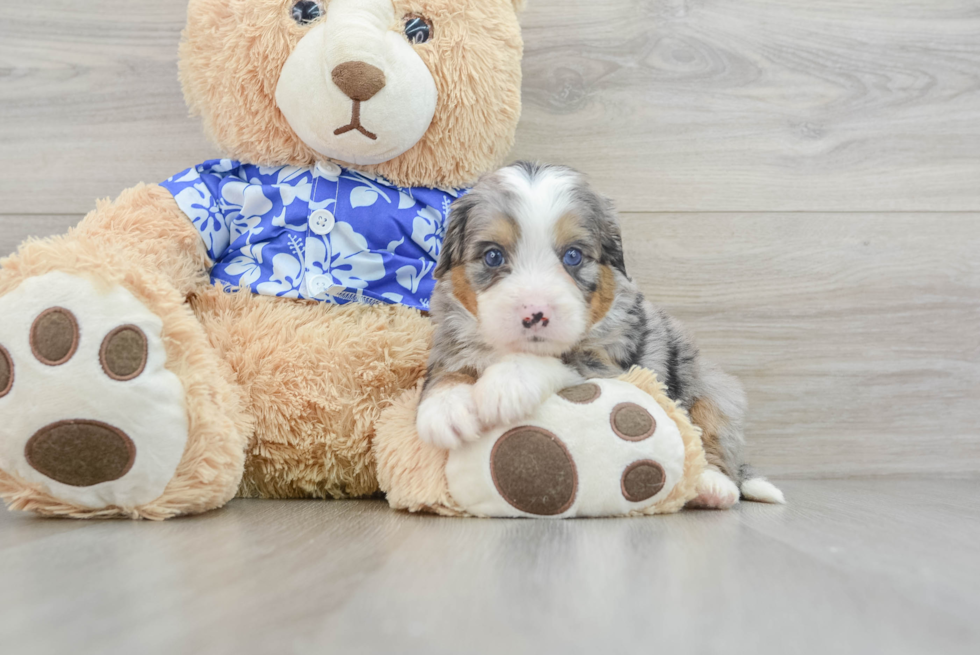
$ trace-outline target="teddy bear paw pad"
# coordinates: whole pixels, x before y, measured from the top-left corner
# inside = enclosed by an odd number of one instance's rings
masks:
[[[477,516],[554,517],[625,515],[646,510],[664,500],[684,475],[685,447],[678,427],[654,398],[630,384],[616,380],[594,380],[563,390],[543,403],[532,417],[517,426],[503,426],[449,453],[446,472],[450,495],[467,511]]]
[[[57,271],[26,280],[0,300],[0,404],[0,468],[59,499],[85,508],[132,507],[150,502],[162,494],[182,458],[189,432],[182,383],[166,366],[162,321],[124,287],[97,285],[84,278]]]

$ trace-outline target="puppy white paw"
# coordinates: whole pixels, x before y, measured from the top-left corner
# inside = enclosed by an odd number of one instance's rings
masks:
[[[697,488],[698,496],[687,504],[694,507],[713,509],[727,509],[738,503],[740,493],[738,487],[729,477],[717,470],[708,468],[699,477]]]
[[[510,424],[530,416],[542,402],[545,395],[552,389],[545,389],[539,378],[529,374],[516,364],[509,362],[494,365],[474,384],[473,395],[480,422],[486,429]]]
[[[480,425],[474,400],[472,384],[458,384],[435,390],[419,404],[416,420],[416,429],[421,440],[441,448],[450,449],[458,447],[465,441],[472,441],[480,437]]]

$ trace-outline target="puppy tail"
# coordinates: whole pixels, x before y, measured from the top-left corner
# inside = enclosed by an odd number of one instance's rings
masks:
[[[781,490],[764,478],[760,477],[753,477],[742,481],[740,488],[741,494],[745,499],[753,501],[775,504],[785,504],[785,497]]]

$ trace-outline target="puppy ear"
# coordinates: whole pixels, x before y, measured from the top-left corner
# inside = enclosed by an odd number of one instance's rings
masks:
[[[458,199],[451,205],[449,214],[447,218],[447,227],[438,263],[433,274],[436,279],[441,279],[442,276],[453,268],[463,263],[465,259],[466,230],[471,212],[477,203],[476,194],[470,193]]]
[[[600,222],[600,242],[601,248],[600,263],[607,265],[621,272],[624,276],[629,277],[626,270],[625,260],[622,242],[621,230],[615,210],[611,201],[603,196],[599,198],[603,211],[603,216]]]
[[[576,192],[576,197],[586,211],[593,235],[598,240],[600,249],[599,263],[614,268],[628,278],[623,249],[621,231],[617,215],[612,201],[583,184],[579,186]]]

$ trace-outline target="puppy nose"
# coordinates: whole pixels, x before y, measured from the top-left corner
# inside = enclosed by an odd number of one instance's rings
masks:
[[[523,310],[522,324],[524,328],[528,329],[539,328],[545,328],[549,325],[551,311],[549,307],[545,306],[525,306]]]
[[[386,84],[385,74],[381,69],[362,61],[349,61],[336,66],[332,72],[333,82],[351,99],[355,101],[367,101],[379,92]]]

